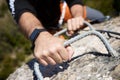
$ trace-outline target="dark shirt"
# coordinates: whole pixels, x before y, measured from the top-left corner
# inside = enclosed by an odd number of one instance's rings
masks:
[[[53,26],[57,26],[59,18],[60,18],[60,13],[61,15],[60,10],[60,5],[59,7],[60,3],[60,0],[7,0],[8,5],[11,12],[13,16],[16,21],[17,22],[18,22],[21,15],[22,14],[25,12],[30,12],[32,13],[42,22],[43,26],[47,28],[48,27]],[[66,0],[67,3],[69,7],[73,6],[74,4],[78,4],[82,5],[82,0]]]

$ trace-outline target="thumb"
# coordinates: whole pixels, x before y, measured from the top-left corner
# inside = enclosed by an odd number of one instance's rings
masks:
[[[66,48],[68,52],[69,56],[69,59],[70,61],[74,53],[73,48],[71,46],[67,46]]]
[[[74,33],[74,31],[68,31],[67,34],[68,36],[72,36]]]

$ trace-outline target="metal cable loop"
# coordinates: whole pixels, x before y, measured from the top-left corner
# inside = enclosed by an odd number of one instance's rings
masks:
[[[102,34],[94,29],[91,24],[85,21],[84,22],[87,26],[88,24],[88,26],[90,29],[91,30],[83,34],[79,35],[76,36],[64,42],[64,46],[70,45],[71,44],[76,41],[85,37],[89,35],[96,35],[98,37],[100,37],[98,38],[102,41],[106,48],[108,52],[108,54],[109,54],[113,57],[117,57],[118,55],[113,49],[108,42],[106,38],[102,36]],[[34,64],[34,68],[36,76],[37,76],[38,80],[43,80],[43,77],[39,69],[39,63],[35,62]],[[67,32],[67,29],[66,28],[62,30],[55,34],[54,36],[58,36],[63,33]]]
[[[37,80],[43,80],[43,77],[40,71],[39,64],[40,63],[36,62],[34,64],[34,68],[35,74],[37,78]]]
[[[66,32],[67,32],[67,28],[64,29],[54,34],[55,37],[56,35],[56,37]],[[91,24],[86,21],[84,21],[84,24],[88,26],[90,29],[91,30],[95,30]]]
[[[106,38],[102,36],[102,34],[96,31],[91,31],[87,32],[81,35],[78,35],[72,38],[71,39],[64,42],[64,46],[70,45],[71,44],[76,41],[85,37],[89,35],[95,35],[102,41],[106,48],[108,52],[108,54],[109,54],[113,57],[117,57],[118,55],[113,49],[108,42]]]

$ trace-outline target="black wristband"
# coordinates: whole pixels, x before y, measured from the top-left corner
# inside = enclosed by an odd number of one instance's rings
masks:
[[[32,33],[29,38],[32,42],[32,48],[34,48],[34,43],[38,36],[41,32],[46,31],[46,29],[35,29]]]

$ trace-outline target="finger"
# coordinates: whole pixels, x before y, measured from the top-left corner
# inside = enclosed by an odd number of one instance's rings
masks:
[[[80,26],[83,26],[84,22],[83,24],[84,20],[82,17],[79,18]]]
[[[69,58],[69,56],[66,49],[65,50],[64,46],[60,48],[59,48],[58,52],[62,59],[63,60],[67,61]]]
[[[39,63],[40,63],[45,66],[49,65],[48,64],[44,59],[37,59]]]
[[[46,63],[51,65],[55,65],[56,63],[51,57],[43,55],[41,58],[42,61],[46,62]]]
[[[40,54],[36,51],[33,55],[34,55],[34,56],[37,60],[38,62],[45,66],[49,65],[48,64],[45,60],[42,59]]]
[[[56,63],[62,63],[62,59],[60,55],[56,52],[54,53],[52,52],[50,56],[54,61]]]
[[[75,31],[79,29],[80,29],[80,21],[79,17],[75,19],[77,20],[75,22],[76,26],[76,30]]]
[[[40,54],[36,52],[34,55],[35,57],[38,61],[40,63],[45,66],[49,65],[48,64],[46,61],[45,59],[44,61],[43,54]]]
[[[50,57],[54,55],[55,52],[51,53],[50,50],[48,51],[43,51],[43,55],[40,57],[48,63],[48,64],[55,65],[56,63],[56,62],[53,57]],[[55,57],[58,59],[58,57],[57,56],[53,56]],[[51,47],[51,49],[53,52],[54,50],[53,48],[53,51]]]
[[[80,23],[81,25],[80,21],[81,22],[79,18],[77,18],[76,21],[76,28],[79,29],[80,29],[80,25],[81,27]]]
[[[83,23],[84,19],[81,17],[76,17],[78,18],[75,18],[76,30],[81,29],[82,25],[83,27]]]
[[[76,23],[76,30],[80,29],[83,25],[83,19],[78,17],[74,19],[76,19],[75,23],[76,21],[75,25]]]
[[[68,27],[67,25],[68,32],[70,35],[74,34],[72,27],[72,22],[70,18],[67,22]]]
[[[71,31],[72,29],[71,19],[70,18],[67,22],[67,27],[68,31]]]
[[[74,31],[78,28],[75,27],[77,26],[76,23],[76,19],[74,18],[72,19],[71,20],[72,31]]]
[[[71,60],[72,56],[73,56],[74,52],[71,46],[67,46],[66,48],[68,52],[69,56],[69,60]]]
[[[54,59],[50,57],[46,57],[46,59],[47,63],[51,65],[55,65],[56,63]]]

